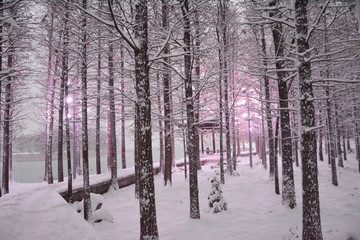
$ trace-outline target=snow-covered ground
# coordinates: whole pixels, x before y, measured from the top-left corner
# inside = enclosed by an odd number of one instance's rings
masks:
[[[281,196],[275,195],[273,181],[268,178],[268,171],[263,168],[256,157],[254,157],[254,167],[250,169],[247,157],[239,158],[237,176],[226,175],[226,184],[222,185],[223,195],[227,202],[228,210],[217,214],[207,213],[207,197],[211,190],[210,180],[219,170],[215,163],[206,165],[199,172],[199,189],[201,220],[189,220],[189,204],[188,181],[184,179],[184,173],[182,168],[176,169],[173,175],[173,185],[164,187],[161,174],[155,176],[158,227],[161,240],[190,240],[235,239],[260,240],[301,239],[302,220],[301,215],[301,175],[300,168],[295,167],[297,207],[291,210],[281,205]],[[91,224],[84,221],[81,215],[76,212],[74,207],[67,203],[55,192],[64,187],[58,184],[48,187],[45,183],[35,184],[24,184],[12,183],[12,193],[0,198],[0,240],[35,239],[114,239],[131,240],[139,238],[139,206],[138,200],[134,198],[134,185],[126,188],[104,194],[102,211],[109,212],[113,218],[112,222],[107,221]],[[360,175],[357,171],[357,164],[354,159],[354,155],[350,155],[344,169],[338,168],[339,187],[335,187],[331,183],[329,165],[323,161],[319,165],[319,172],[322,227],[324,240],[339,240],[360,239]]]

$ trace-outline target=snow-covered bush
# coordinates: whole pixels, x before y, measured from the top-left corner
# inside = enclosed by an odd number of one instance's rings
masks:
[[[107,210],[102,208],[103,202],[104,202],[104,198],[102,195],[98,194],[91,193],[90,197],[91,201],[92,211],[92,216],[89,220],[89,222],[96,223],[103,221],[113,222],[113,218],[111,214]],[[74,202],[72,205],[78,213],[82,214],[83,212],[83,200],[80,202]]]
[[[214,212],[212,213],[217,213],[222,211],[227,210],[227,204],[225,200],[222,195],[222,191],[220,185],[220,183],[217,177],[216,176],[211,180],[212,190],[208,197],[209,211]]]

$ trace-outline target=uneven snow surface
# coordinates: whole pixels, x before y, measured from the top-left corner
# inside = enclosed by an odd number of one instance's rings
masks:
[[[199,179],[199,191],[201,215],[201,220],[189,220],[189,203],[188,180],[184,180],[184,173],[182,168],[177,168],[173,174],[173,185],[164,187],[161,173],[155,177],[158,227],[161,240],[212,240],[225,239],[268,240],[301,239],[302,220],[301,215],[301,173],[299,167],[294,167],[297,199],[297,207],[291,210],[281,205],[281,196],[275,195],[273,180],[268,178],[268,171],[263,168],[254,156],[254,166],[251,170],[247,157],[240,157],[238,161],[237,176],[225,176],[226,185],[222,185],[223,195],[227,202],[228,210],[217,214],[209,213],[207,197],[211,190],[211,185],[210,181],[219,170],[216,164],[210,164],[203,166],[198,175]],[[12,192],[0,198],[0,240],[37,239],[99,239],[103,240],[110,239],[132,240],[139,239],[139,203],[134,197],[134,185],[126,188],[104,194],[102,210],[110,213],[113,220],[92,224],[85,222],[80,214],[76,212],[74,207],[66,203],[56,192],[62,187],[57,184],[48,188],[45,183],[37,184],[22,184],[14,183],[10,186]],[[357,165],[353,154],[349,154],[349,161],[344,161],[345,169],[338,168],[339,188],[331,185],[330,168],[326,162],[320,162],[319,171],[322,227],[324,240],[360,240],[360,175],[357,171]]]

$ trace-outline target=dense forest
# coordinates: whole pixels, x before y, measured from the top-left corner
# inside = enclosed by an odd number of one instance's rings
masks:
[[[117,189],[118,168],[127,168],[126,150],[130,144],[134,149],[133,159],[136,178],[136,196],[139,200],[141,239],[159,239],[156,216],[153,168],[153,161],[159,161],[165,185],[172,185],[172,173],[175,166],[175,139],[181,139],[184,145],[185,177],[189,177],[190,219],[200,219],[197,172],[201,169],[200,153],[205,151],[202,143],[205,134],[217,134],[219,143],[206,151],[219,152],[220,182],[226,185],[226,176],[237,172],[237,158],[244,150],[240,145],[245,141],[249,145],[250,165],[254,145],[264,167],[269,169],[269,178],[274,182],[274,194],[281,194],[283,205],[291,209],[296,207],[293,167],[302,167],[303,239],[322,239],[318,182],[318,161],[327,161],[330,167],[332,185],[338,186],[337,168],[346,167],[347,153],[355,151],[360,173],[359,109],[360,105],[360,61],[359,8],[356,1],[324,0],[319,1],[305,0],[237,0],[160,0],[110,0],[106,1],[88,0],[77,1],[69,0],[0,0],[0,103],[2,175],[1,195],[11,192],[13,149],[32,149],[24,146],[33,140],[32,146],[43,155],[44,181],[53,185],[55,174],[59,183],[67,179],[69,202],[72,201],[72,179],[81,174],[84,180],[84,216],[86,220],[92,216],[90,198],[89,153],[96,155],[96,173],[111,172],[112,188]],[[29,105],[37,117],[34,124],[40,125],[42,130],[31,137],[23,135],[25,121],[29,122]],[[155,138],[160,147],[159,159],[153,159],[153,142]],[[53,172],[53,160],[57,161],[57,172]],[[101,161],[107,162],[107,169],[101,169]],[[278,157],[282,166],[279,178]],[[106,151],[107,156],[103,157],[101,151]]]

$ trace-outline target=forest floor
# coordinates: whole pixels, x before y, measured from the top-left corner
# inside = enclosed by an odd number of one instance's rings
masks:
[[[263,168],[258,158],[253,156],[254,167],[250,169],[248,157],[242,157],[238,159],[237,173],[232,176],[225,174],[225,185],[222,185],[223,195],[227,202],[228,210],[217,214],[209,213],[207,197],[211,190],[210,180],[220,172],[217,164],[206,164],[198,173],[201,220],[189,220],[189,181],[185,180],[183,168],[176,168],[173,173],[173,186],[163,186],[162,174],[155,175],[157,217],[160,239],[165,240],[202,240],[233,239],[262,240],[301,239],[302,223],[301,168],[294,166],[297,204],[296,208],[291,210],[281,204],[281,195],[274,194],[274,181],[269,178],[268,170]],[[29,184],[11,183],[12,192],[0,198],[0,239],[5,240],[32,239],[115,239],[131,240],[139,238],[139,202],[134,196],[134,185],[115,191],[110,191],[102,196],[93,196],[95,200],[103,200],[102,213],[109,221],[91,224],[84,221],[81,215],[75,211],[76,204],[72,206],[66,203],[56,192],[56,187],[48,187],[45,183]],[[360,175],[357,171],[358,167],[353,154],[348,155],[349,160],[344,162],[346,168],[338,168],[338,176],[339,186],[335,187],[331,183],[330,168],[326,162],[319,162],[320,199],[322,228],[324,240],[360,240]]]

